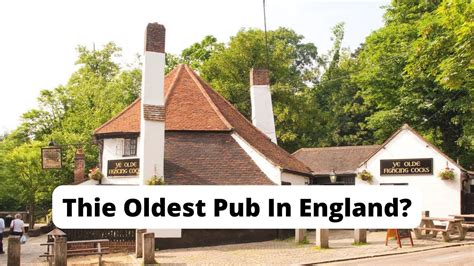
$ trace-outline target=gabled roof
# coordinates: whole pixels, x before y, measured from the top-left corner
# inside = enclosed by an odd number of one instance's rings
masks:
[[[284,170],[310,175],[310,169],[280,147],[272,142],[266,135],[255,127],[231,104],[208,85],[191,69],[186,65],[179,65],[165,77],[164,85],[166,106],[165,107],[165,125],[166,131],[190,131],[213,132],[235,132],[262,155],[275,165]],[[140,98],[116,116],[94,131],[94,135],[99,138],[115,134],[140,133],[140,113],[141,107]]]
[[[310,167],[314,174],[319,175],[328,175],[334,171],[338,174],[351,174],[356,173],[356,169],[358,168],[360,163],[367,159],[370,155],[381,147],[380,145],[369,145],[367,146],[345,146],[333,147],[311,148],[304,148],[300,149],[293,154],[295,157]]]
[[[450,162],[462,170],[466,170],[465,169],[440,150],[440,149],[427,140],[420,134],[415,130],[408,125],[409,124],[405,124],[388,138],[382,145],[363,161],[358,165],[361,166],[371,159],[374,156],[389,143],[398,135],[404,130],[408,130],[424,142],[434,150],[444,157]]]

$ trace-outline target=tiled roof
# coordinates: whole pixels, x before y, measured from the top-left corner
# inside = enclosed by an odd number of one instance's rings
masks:
[[[253,147],[259,151],[262,155],[278,166],[286,170],[302,173],[310,173],[310,169],[301,162],[296,159],[282,148],[274,143],[262,132],[258,129],[246,118],[230,103],[223,97],[216,92],[200,78],[196,76],[203,87],[214,103],[228,122],[232,125],[236,133],[249,143]]]
[[[295,157],[310,167],[314,174],[326,175],[334,171],[338,174],[348,174],[355,173],[360,164],[381,147],[381,145],[370,145],[368,146],[349,146],[317,148],[304,148],[297,151],[293,154]]]
[[[166,115],[165,126],[167,130],[181,130],[204,131],[228,131],[233,129],[225,119],[199,83],[196,79],[196,74],[188,67],[184,65],[180,65],[177,70],[174,81],[165,92],[166,102]]]
[[[141,102],[138,98],[121,112],[98,128],[94,132],[95,135],[104,135],[126,133],[140,133],[140,122]]]
[[[204,132],[190,131],[186,132],[174,131],[169,131],[165,133],[165,155],[164,174],[167,184],[176,185],[212,185],[216,184],[223,185],[270,185],[274,184],[260,169],[232,137],[230,132]]]
[[[216,131],[230,131],[232,128],[223,118],[196,81],[194,72],[184,65],[180,65],[172,71],[165,77],[164,84],[166,103],[166,122],[165,124],[166,130]],[[95,130],[94,135],[102,135],[122,133],[140,133],[140,123],[141,101],[137,99],[123,111]]]
[[[309,168],[270,140],[266,135],[256,128],[236,109],[227,100],[217,93],[186,65],[180,65],[167,75],[164,82],[166,104],[165,109],[166,113],[165,124],[166,131],[198,131],[213,132],[234,131],[262,155],[275,165],[287,171],[310,174]],[[123,111],[93,132],[96,137],[106,136],[110,134],[139,133],[140,129],[140,112],[141,106],[139,98]]]

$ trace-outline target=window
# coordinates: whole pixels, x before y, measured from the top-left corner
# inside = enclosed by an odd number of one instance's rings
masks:
[[[125,140],[124,138],[123,153],[123,157],[132,156],[136,156],[137,152],[137,139],[135,138],[126,138]]]
[[[314,179],[312,184],[321,185],[355,185],[355,175],[339,175],[338,177],[337,175],[336,182],[334,183],[332,183],[330,177],[328,176],[319,176]]]
[[[338,177],[338,182],[341,181],[345,185],[355,185],[355,176],[341,176],[342,177]]]

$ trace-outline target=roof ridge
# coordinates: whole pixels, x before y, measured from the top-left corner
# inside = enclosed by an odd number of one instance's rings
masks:
[[[229,129],[233,129],[233,127],[225,117],[209,96],[208,93],[204,87],[201,83],[196,73],[193,70],[192,71],[188,65],[184,65],[184,67],[193,80],[200,90],[203,95],[209,103],[214,111],[221,120]]]
[[[111,118],[106,122],[99,127],[94,130],[94,134],[95,133],[101,129],[108,125],[117,119],[123,114],[130,109],[138,102],[141,100],[141,97],[137,97],[137,99],[136,99],[120,112]]]
[[[407,130],[411,132],[420,139],[427,144],[433,149],[444,157],[449,161],[458,167],[462,170],[465,170],[462,166],[452,159],[437,147],[429,141],[414,129],[411,127],[406,123],[405,123],[382,144],[381,143],[380,148],[375,151],[367,157],[364,161],[359,164],[359,166],[361,166],[366,163],[381,150],[389,143],[398,135],[402,132],[402,131]]]
[[[183,64],[179,64],[179,66],[168,73],[168,75],[172,73],[172,72],[176,70],[176,74],[174,76],[173,81],[172,81],[168,90],[168,92],[165,96],[165,103],[166,105],[166,101],[171,93],[172,93],[174,87],[177,82],[178,77],[183,68]]]
[[[370,145],[356,145],[338,146],[319,147],[314,147],[302,148],[298,149],[295,153],[299,151],[308,151],[314,150],[333,149],[341,149],[360,148],[364,148],[373,147],[373,148],[382,146],[379,144],[372,144]]]

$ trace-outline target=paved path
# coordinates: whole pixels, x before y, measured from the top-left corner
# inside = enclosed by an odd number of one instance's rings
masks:
[[[28,238],[27,243],[21,245],[21,259],[22,265],[29,263],[35,262],[39,259],[39,255],[43,254],[46,250],[46,247],[41,247],[39,243],[45,243],[47,238],[46,234],[41,236]],[[0,256],[0,265],[7,265],[7,255],[6,253]],[[8,244],[8,237],[3,239],[4,249],[7,253]]]
[[[372,232],[368,234],[368,239],[369,245],[353,246],[353,230],[330,230],[329,249],[317,249],[315,246],[314,232],[310,232],[308,236],[309,244],[301,245],[294,244],[293,240],[271,241],[243,244],[227,245],[212,247],[166,250],[156,252],[157,260],[161,263],[207,264],[221,264],[225,263],[248,264],[310,264],[357,257],[372,256],[378,254],[397,254],[453,245],[458,245],[461,243],[469,243],[474,244],[474,234],[470,234],[466,241],[454,241],[450,243],[443,242],[441,237],[434,240],[418,240],[414,239],[415,246],[411,247],[404,238],[403,242],[403,248],[398,248],[395,241],[390,241],[389,245],[385,247],[385,232]]]
[[[330,230],[330,249],[319,250],[315,246],[314,230],[308,234],[309,244],[295,244],[293,239],[260,242],[243,244],[224,245],[211,247],[163,250],[156,252],[156,257],[159,263],[205,264],[294,264],[319,263],[342,259],[347,259],[357,257],[371,256],[379,254],[396,254],[450,246],[462,244],[469,244],[474,245],[474,233],[470,232],[465,241],[454,241],[450,243],[443,242],[440,236],[433,240],[414,240],[415,246],[404,245],[401,249],[397,247],[395,241],[391,241],[387,247],[384,242],[386,232],[372,232],[368,234],[369,245],[353,246],[353,230]],[[22,265],[47,265],[44,259],[37,257],[46,250],[38,244],[46,241],[44,236],[37,238],[31,238],[22,248]],[[117,265],[121,264],[136,265],[141,265],[141,261],[136,259],[133,254],[119,253],[104,256],[105,265]],[[98,256],[92,256],[72,257],[68,258],[68,265],[97,265]],[[0,265],[6,265],[6,255],[0,255]],[[408,243],[404,239],[404,244]],[[421,253],[417,252],[414,256]]]
[[[338,263],[324,264],[322,265],[398,265],[405,264],[412,265],[474,265],[474,244],[469,246],[464,246],[445,248],[420,252],[397,255],[357,260],[352,260]]]

